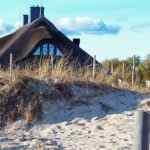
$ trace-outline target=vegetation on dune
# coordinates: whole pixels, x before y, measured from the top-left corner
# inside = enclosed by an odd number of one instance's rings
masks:
[[[132,72],[132,64],[133,66],[132,57],[122,61],[117,59],[107,60],[102,63],[102,68],[95,68],[95,76],[92,75],[93,71],[92,67],[86,67],[78,68],[73,65],[69,65],[62,59],[53,66],[50,66],[48,62],[43,60],[38,67],[33,69],[31,66],[27,66],[23,69],[13,69],[11,75],[9,70],[1,70],[0,73],[0,126],[4,126],[7,122],[11,122],[16,120],[19,118],[23,118],[29,123],[42,117],[42,100],[57,100],[63,99],[67,100],[80,99],[90,99],[93,97],[100,96],[101,94],[109,92],[116,89],[111,86],[120,87],[117,80],[120,79],[128,84],[121,83],[123,88],[131,88]],[[140,57],[135,56],[135,86],[137,85],[140,87],[144,85],[145,80],[150,80],[150,55],[148,55],[146,59],[141,62]],[[80,91],[85,90],[84,95],[80,94],[80,97],[76,97],[73,92],[73,87],[78,87]]]
[[[67,82],[67,77],[68,71],[65,76],[63,71],[63,80],[62,77],[59,80],[57,74],[55,74],[55,79],[53,74],[49,72],[41,72],[40,76],[35,73],[34,71],[28,70],[28,75],[24,75],[27,74],[22,70],[21,69],[19,73],[19,71],[15,72],[15,70],[13,75],[15,75],[14,79],[11,83],[10,81],[6,79],[2,81],[5,84],[1,85],[0,92],[0,127],[6,126],[5,125],[9,122],[13,122],[17,120],[18,119],[24,119],[29,124],[35,120],[39,120],[42,116],[42,105],[44,101],[48,101],[51,102],[63,99],[69,101],[67,102],[72,102],[69,100],[75,98],[75,96],[73,92],[73,86],[76,86],[80,88],[87,88],[89,87],[94,89],[94,91],[86,94],[82,97],[77,97],[80,99],[89,97],[89,94],[92,97],[102,94],[102,89],[103,91],[105,87],[101,87],[101,90],[100,87],[95,83],[91,82],[73,80],[72,78],[68,76],[68,80]],[[5,74],[4,71],[3,74]],[[7,76],[7,71],[6,74]]]
[[[119,78],[123,80],[124,81],[126,81],[129,85],[130,87],[132,80],[132,72],[134,68],[134,79],[135,85],[140,86],[144,86],[146,80],[150,80],[150,54],[146,56],[144,60],[143,60],[138,56],[136,56],[130,57],[124,60],[120,60],[116,58],[114,59],[106,60],[102,63],[104,68],[110,72],[115,79],[114,80]]]

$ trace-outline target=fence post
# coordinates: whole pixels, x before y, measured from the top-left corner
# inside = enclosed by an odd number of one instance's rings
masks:
[[[94,55],[93,62],[93,79],[95,79],[95,75],[96,63],[96,55]]]
[[[134,86],[134,82],[135,70],[135,56],[133,55],[132,70],[132,88]]]
[[[111,64],[111,73],[113,76],[114,70],[114,65],[112,60],[110,66]]]
[[[149,112],[140,111],[139,110],[137,114],[138,114],[137,118],[138,116],[137,124],[138,130],[136,131],[138,131],[136,147],[137,150],[149,150],[149,134],[150,130],[149,132],[150,128],[150,116]]]
[[[124,82],[125,74],[125,62],[123,60],[122,65],[122,78]]]
[[[10,82],[12,82],[12,78],[13,70],[13,56],[11,52],[10,54],[9,67],[9,72],[10,78]]]
[[[51,64],[52,70],[53,72],[54,62],[54,57],[55,56],[51,55]]]

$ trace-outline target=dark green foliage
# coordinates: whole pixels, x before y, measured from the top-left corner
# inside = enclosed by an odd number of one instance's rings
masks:
[[[114,59],[107,60],[103,62],[103,66],[108,72],[112,72],[112,68],[113,66],[113,71],[118,77],[119,78],[123,78],[123,73],[124,75],[124,80],[129,82],[130,83],[132,79],[133,60],[133,57],[134,57],[135,71],[135,78],[136,84],[141,85],[139,84],[144,85],[146,80],[150,80],[150,53],[149,56],[148,54],[144,60],[143,60],[138,56],[135,55],[135,56],[131,57],[128,58],[124,60]],[[123,70],[123,63],[124,65],[124,73]]]

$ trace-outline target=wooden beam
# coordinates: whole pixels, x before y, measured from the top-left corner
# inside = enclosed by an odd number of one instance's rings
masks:
[[[49,56],[50,52],[50,46],[48,42],[47,44],[47,56]]]

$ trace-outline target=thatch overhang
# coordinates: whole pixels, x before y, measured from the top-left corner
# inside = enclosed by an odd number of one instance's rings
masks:
[[[88,65],[92,64],[93,60],[93,57],[92,57],[86,52],[76,45],[68,38],[53,25],[49,20],[44,17],[41,17],[30,23],[22,27],[15,32],[11,34],[4,37],[0,38],[0,64],[3,65],[9,65],[9,61],[10,53],[14,54],[13,55],[13,62],[16,63],[20,62],[25,59],[29,57],[33,52],[33,51],[40,41],[45,40],[49,40],[54,42],[64,55],[64,58],[66,58],[70,61],[76,61],[81,65]]]

